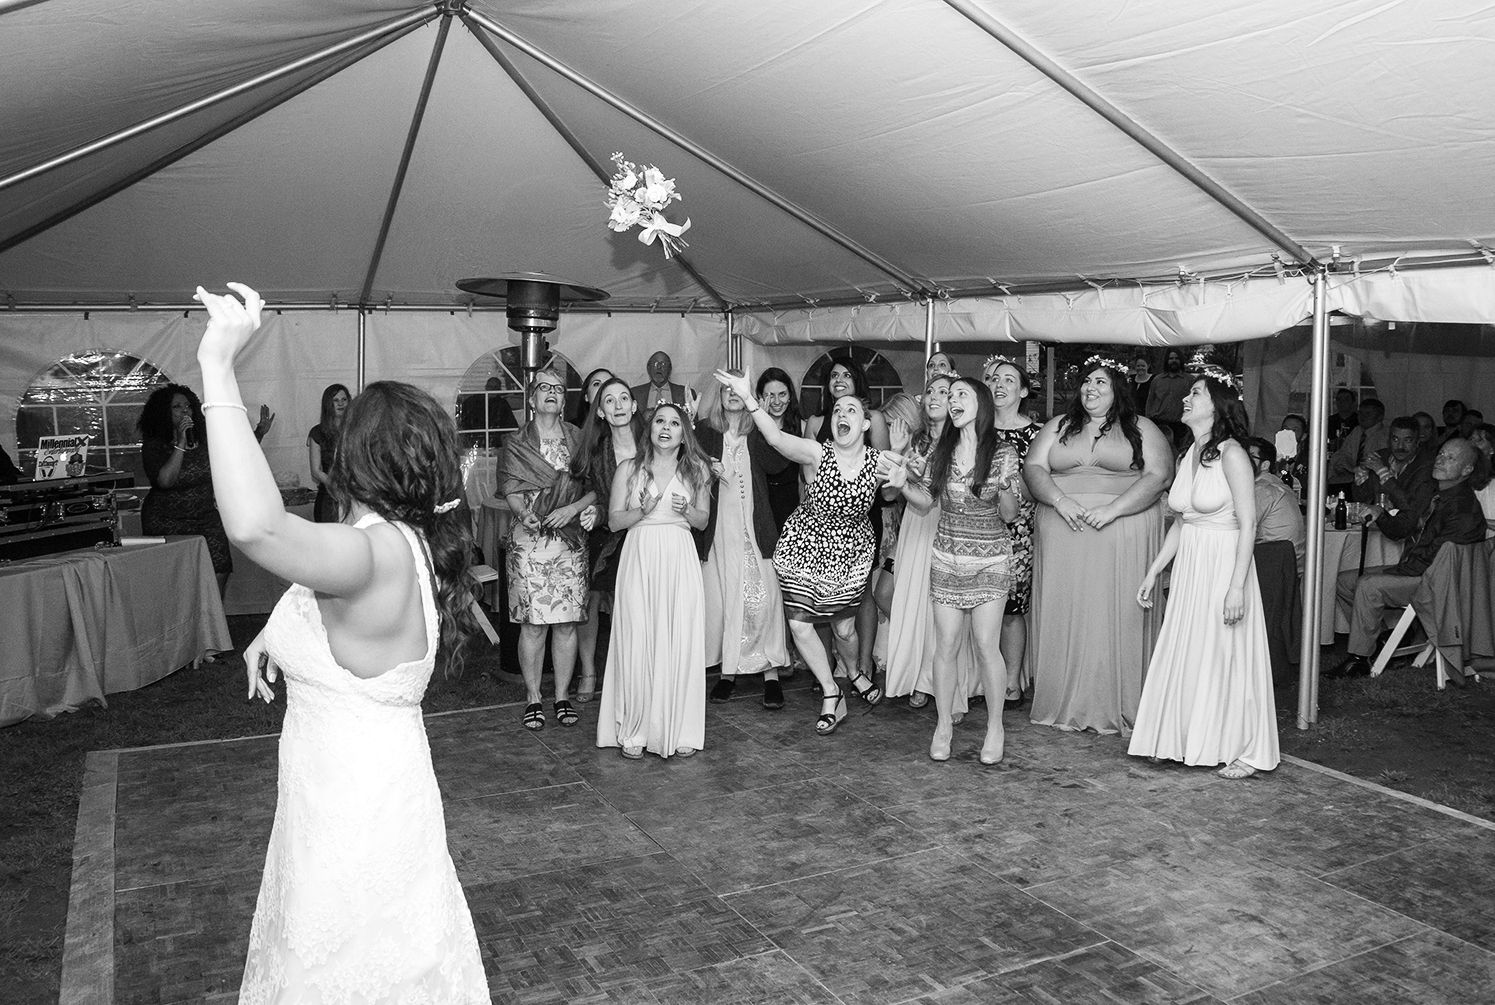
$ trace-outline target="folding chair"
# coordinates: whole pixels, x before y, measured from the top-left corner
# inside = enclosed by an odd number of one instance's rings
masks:
[[[499,636],[475,598],[471,605],[472,611],[491,644],[497,646],[499,642]],[[470,566],[468,571],[470,576],[480,585],[488,583],[499,579],[499,572],[491,566],[485,564]]]
[[[1371,678],[1379,677],[1393,658],[1414,653],[1418,654],[1411,664],[1416,668],[1424,667],[1430,658],[1435,658],[1437,689],[1443,690],[1453,677],[1449,670],[1449,664],[1439,648],[1430,640],[1423,644],[1399,645],[1418,616],[1410,603],[1404,610],[1386,643],[1376,657],[1371,669]],[[1460,680],[1465,676],[1464,669],[1460,667]]]

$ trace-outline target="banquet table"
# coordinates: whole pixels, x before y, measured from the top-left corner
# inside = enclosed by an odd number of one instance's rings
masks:
[[[1348,633],[1350,626],[1350,607],[1338,603],[1336,586],[1339,573],[1348,570],[1357,570],[1360,566],[1362,528],[1357,526],[1344,530],[1326,529],[1324,533],[1324,573],[1320,597],[1321,624],[1320,629],[1320,644],[1333,645],[1335,633]],[[1399,561],[1402,550],[1401,542],[1387,537],[1373,526],[1366,535],[1365,556],[1365,568],[1393,564]]]
[[[73,551],[0,566],[0,726],[32,717],[50,718],[93,701],[105,703],[104,695],[141,688],[211,652],[233,648],[205,541],[197,536],[169,537],[165,543]]]

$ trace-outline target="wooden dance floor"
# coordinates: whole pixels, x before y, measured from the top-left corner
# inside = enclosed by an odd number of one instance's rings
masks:
[[[522,730],[520,705],[447,714],[427,719],[455,859],[473,914],[495,1003],[743,1003],[1066,1003],[1164,1002],[1467,1003],[1491,1000],[1495,972],[1495,826],[1294,762],[1265,778],[1226,783],[1207,771],[1130,760],[1119,738],[1057,733],[1009,713],[1008,762],[986,769],[975,760],[985,716],[979,706],[956,732],[956,757],[942,765],[925,758],[933,711],[853,703],[851,717],[831,739],[813,734],[814,703],[803,674],[789,682],[789,708],[770,713],[745,683],[732,703],[708,706],[707,749],[692,759],[630,761],[594,746],[595,702],[575,729]],[[62,1005],[235,1001],[275,798],[274,737],[90,754],[80,815],[63,976]]]

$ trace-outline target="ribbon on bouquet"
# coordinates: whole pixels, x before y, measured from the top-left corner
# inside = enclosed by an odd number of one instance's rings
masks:
[[[681,225],[670,224],[660,213],[655,213],[646,221],[639,221],[640,231],[637,239],[646,245],[652,245],[657,237],[668,259],[688,245],[681,239],[684,232],[690,228],[691,222],[689,218]]]

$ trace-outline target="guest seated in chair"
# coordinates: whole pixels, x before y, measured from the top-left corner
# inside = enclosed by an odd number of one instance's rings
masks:
[[[1355,470],[1351,498],[1361,503],[1377,503],[1389,511],[1395,511],[1399,514],[1419,514],[1435,490],[1432,474],[1435,452],[1419,451],[1417,422],[1414,418],[1403,416],[1391,422],[1388,446],[1369,455]],[[1405,527],[1396,522],[1397,518],[1388,515],[1380,529],[1390,537],[1405,537]]]
[[[1404,513],[1397,515],[1405,520],[1407,545],[1397,565],[1366,568],[1362,576],[1350,569],[1340,574],[1336,588],[1340,601],[1353,604],[1347,659],[1329,675],[1334,676],[1368,675],[1385,609],[1407,606],[1433,558],[1444,543],[1473,544],[1485,539],[1486,522],[1472,484],[1489,480],[1490,460],[1467,440],[1455,437],[1441,446],[1431,472],[1437,488],[1425,506],[1414,514]],[[1378,505],[1370,503],[1368,517],[1380,522],[1386,512]]]
[[[1486,519],[1490,534],[1495,535],[1495,478],[1482,485],[1476,482],[1472,482]],[[1495,458],[1495,425],[1482,423],[1474,429],[1469,438],[1470,442],[1488,458]]]
[[[1253,437],[1245,443],[1254,471],[1254,493],[1257,517],[1254,553],[1274,682],[1285,685],[1293,679],[1297,647],[1300,636],[1300,587],[1306,548],[1306,531],[1297,493],[1274,474],[1277,452],[1272,442]]]
[[[1378,399],[1366,398],[1359,403],[1357,425],[1348,431],[1341,444],[1330,458],[1327,477],[1330,494],[1343,490],[1348,495],[1354,482],[1354,473],[1357,466],[1367,461],[1376,452],[1388,446],[1389,433],[1385,424],[1385,407]]]

